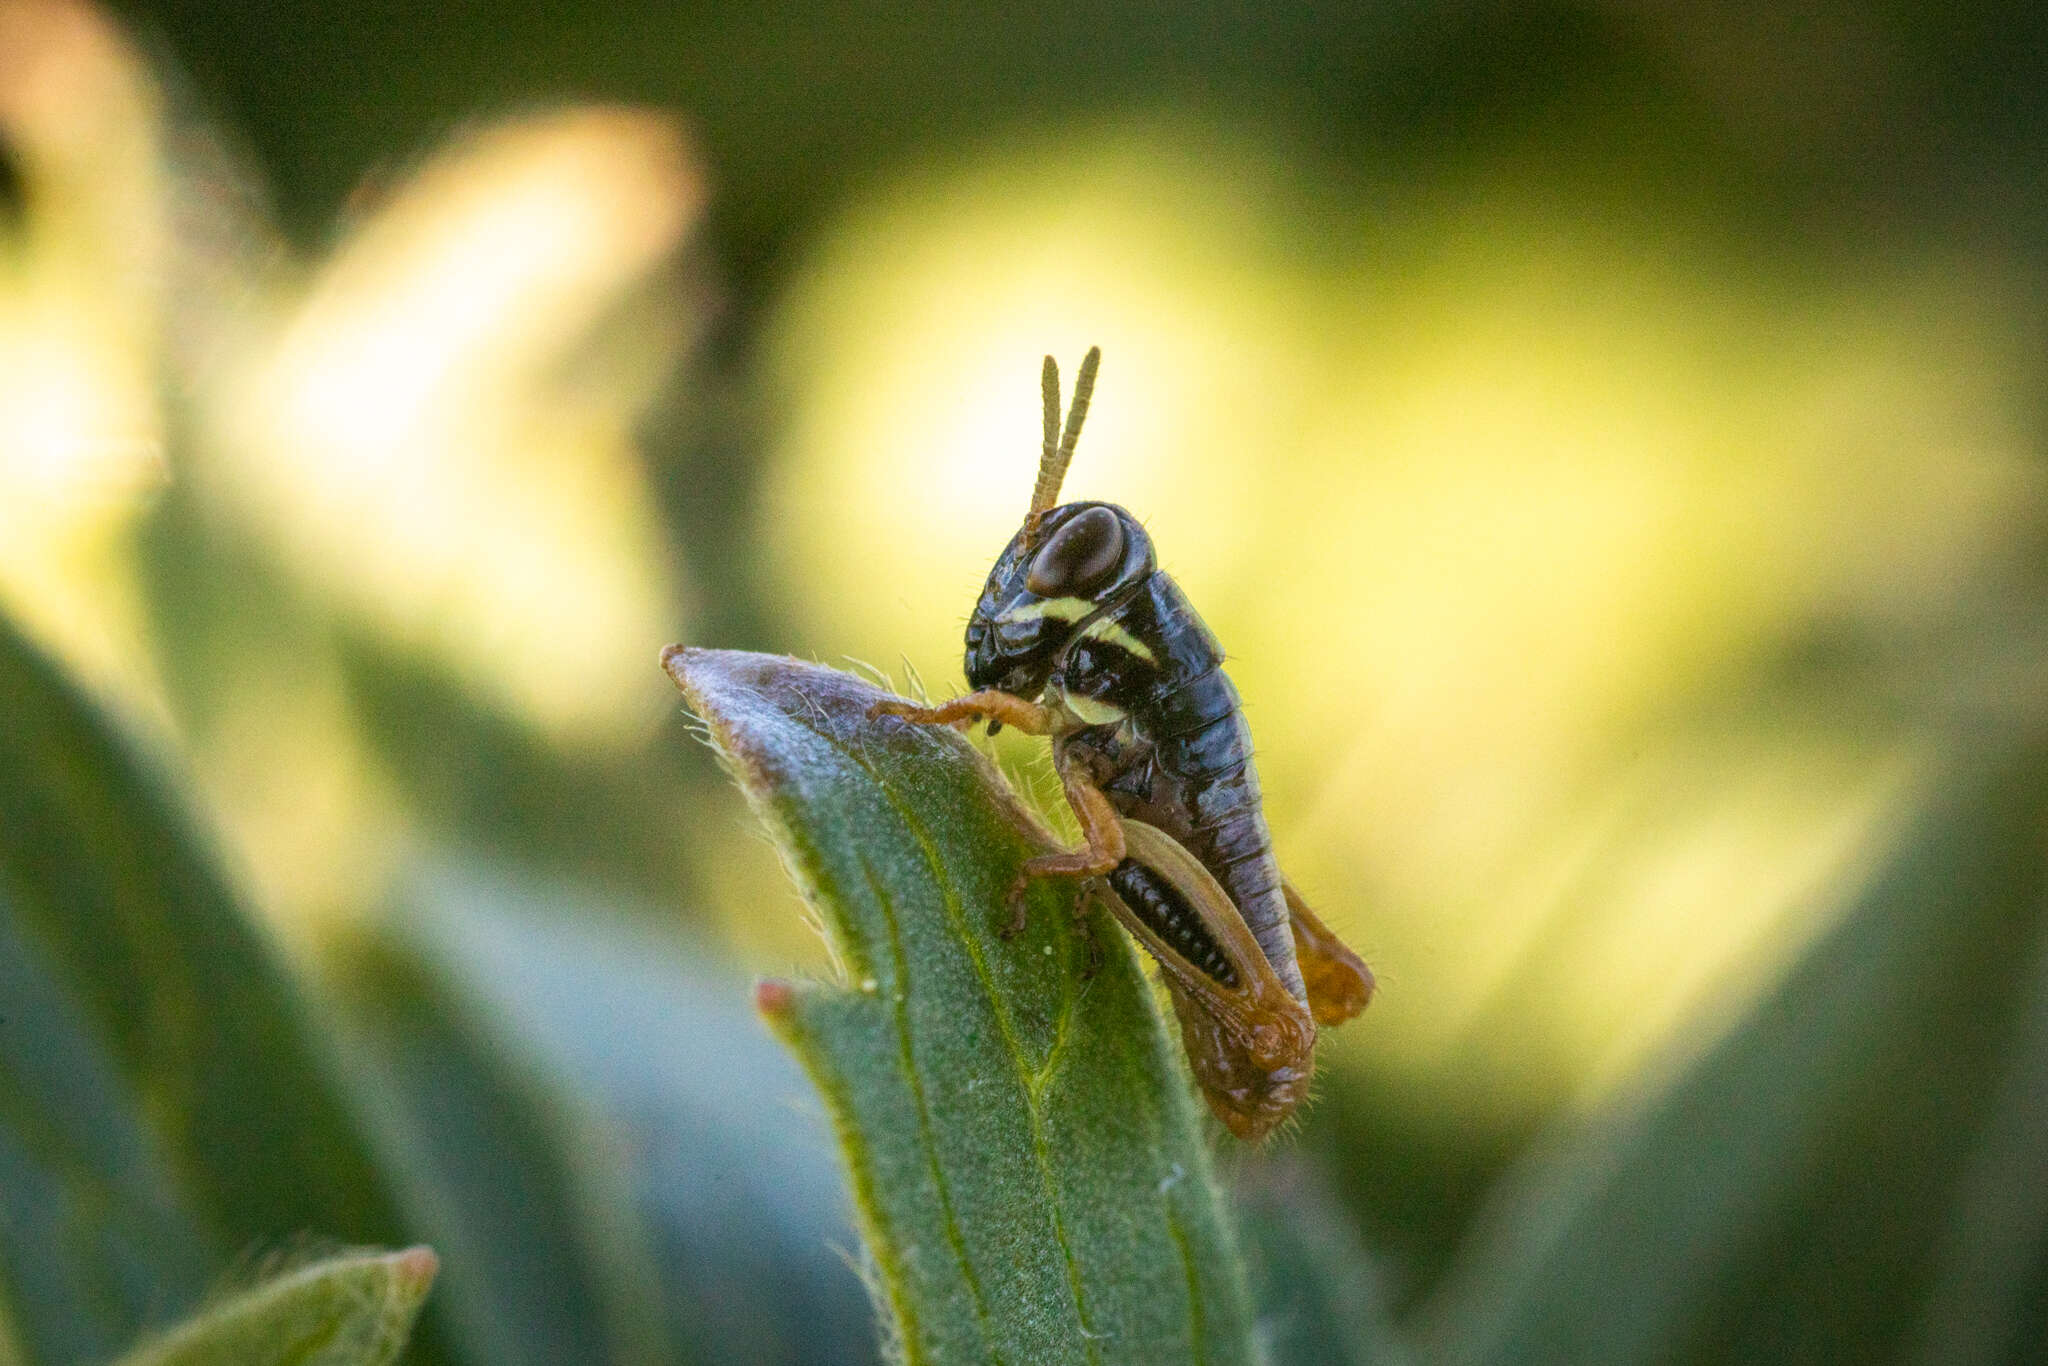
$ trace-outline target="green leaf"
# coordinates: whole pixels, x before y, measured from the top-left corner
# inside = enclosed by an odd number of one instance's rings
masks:
[[[547,1366],[566,1361],[662,1366],[679,1362],[858,1363],[874,1357],[873,1317],[863,1284],[839,1251],[852,1243],[834,1151],[821,1117],[785,1102],[808,1093],[804,1076],[748,1009],[741,984],[711,969],[702,948],[588,897],[455,863],[406,879],[388,919],[344,954],[336,978],[352,1003],[380,1098],[397,1132],[426,1233],[448,1261],[437,1299],[493,1366]]]
[[[1272,1366],[1407,1366],[1414,1359],[1393,1324],[1377,1262],[1360,1240],[1347,1214],[1307,1164],[1285,1160],[1265,1163],[1249,1172],[1236,1200],[1259,1311],[1258,1338]]]
[[[153,1318],[186,1309],[232,1259],[304,1234],[361,1244],[406,1242],[397,1209],[323,1053],[318,1020],[215,868],[182,805],[163,780],[31,646],[0,620],[0,1351],[47,1363],[103,1358],[135,1339]]]
[[[383,1366],[397,1359],[434,1279],[439,1262],[431,1250],[421,1247],[399,1252],[359,1252],[335,1256],[286,1272],[211,1306],[178,1327],[122,1358],[119,1366]]]
[[[1105,959],[1093,978],[1081,979],[1086,953],[1073,931],[1075,886],[1047,880],[1034,888],[1032,927],[1012,942],[996,936],[1004,892],[1021,861],[1047,844],[984,759],[954,732],[866,718],[881,693],[852,677],[785,658],[676,648],[664,660],[817,909],[848,980],[837,986],[762,984],[757,1004],[808,1069],[831,1111],[901,1353],[908,1362],[1237,1362],[1253,1359],[1244,1278],[1177,1050],[1129,945],[1099,914],[1089,920]]]
[[[347,951],[341,977],[359,1029],[359,1055],[422,1227],[449,1264],[439,1303],[477,1360],[521,1366],[573,1360],[675,1366],[662,1352],[643,1300],[630,1280],[604,1275],[631,1229],[592,1229],[594,1159],[578,1126],[530,1072],[510,1043],[452,999],[433,969],[394,944],[357,944]],[[627,1339],[645,1343],[636,1354],[620,1349]]]
[[[1919,1343],[1930,1361],[2019,1361],[2039,1345],[2047,1205],[2039,1193],[2048,1151],[2040,1073],[2048,1020],[2048,764],[2039,752],[1955,763],[1932,785],[1936,793],[1834,924],[1744,1020],[1662,1088],[1648,1089],[1554,1136],[1521,1171],[1431,1314],[1438,1359],[1454,1363],[1794,1362],[1898,1360]]]

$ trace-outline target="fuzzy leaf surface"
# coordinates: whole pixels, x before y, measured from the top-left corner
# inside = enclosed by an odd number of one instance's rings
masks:
[[[677,648],[664,661],[779,847],[821,919],[847,980],[836,985],[763,984],[758,1004],[813,1077],[832,1116],[903,1357],[910,1362],[1241,1362],[1254,1358],[1243,1272],[1181,1064],[1130,946],[1102,916],[1089,917],[1104,962],[1083,981],[1086,950],[1073,930],[1077,887],[1049,880],[1033,886],[1029,930],[1011,941],[998,936],[1005,891],[1023,859],[1047,847],[1048,836],[1016,803],[991,766],[957,733],[866,716],[884,694],[849,675],[784,658]]]
[[[437,1258],[425,1247],[396,1252],[357,1252],[338,1255],[283,1273],[210,1306],[176,1328],[122,1358],[118,1366],[389,1366],[402,1350],[437,1271]]]

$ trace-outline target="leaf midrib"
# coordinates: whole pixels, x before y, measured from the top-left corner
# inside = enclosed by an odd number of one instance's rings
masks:
[[[894,905],[877,878],[871,864],[863,855],[860,859],[862,873],[878,903],[886,927],[899,990],[891,991],[891,1021],[896,1033],[903,1072],[916,1109],[920,1140],[940,1207],[942,1223],[968,1289],[983,1343],[998,1364],[1002,1359],[992,1346],[993,1332],[985,1297],[967,1250],[932,1131],[928,1101],[915,1062],[912,1033],[907,1012],[907,964]]]
[[[1051,1213],[1053,1229],[1089,1362],[1100,1362],[1081,1282],[1080,1270],[1069,1240],[1045,1134],[1044,1117],[1034,1079],[1040,1069],[1031,1065],[1018,1038],[1014,1022],[988,968],[978,940],[971,931],[960,894],[926,828],[886,778],[834,735],[806,726],[873,781],[916,842],[940,896],[952,931],[964,948],[975,977],[993,1013],[1004,1050],[1012,1066],[1030,1124],[1034,1160]],[[898,1025],[919,1108],[922,1138],[937,1173],[937,1151],[929,1130],[921,1085],[916,1082],[908,1029],[899,998]],[[903,993],[907,996],[908,978],[892,908],[885,894],[881,897]],[[1061,974],[1062,997],[1055,1024],[1056,1040],[1065,1034],[1075,1005],[1071,974]],[[978,1311],[984,1308],[963,1243],[955,1242],[956,1253],[974,1291]],[[939,1187],[951,1234],[951,1207],[942,1178]],[[862,859],[863,872],[875,887],[872,871]],[[1058,1054],[1048,1052],[1048,1066]]]

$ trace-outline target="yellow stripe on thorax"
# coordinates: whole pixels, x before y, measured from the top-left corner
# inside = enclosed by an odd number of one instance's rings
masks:
[[[1004,622],[1017,622],[1046,617],[1076,623],[1095,609],[1095,604],[1085,599],[1074,597],[1059,597],[1021,604],[1002,613],[998,619]]]
[[[1002,613],[998,620],[1007,623],[1046,618],[1077,623],[1096,610],[1096,604],[1079,597],[1058,597],[1020,604]],[[1083,638],[1094,638],[1118,646],[1146,664],[1156,665],[1157,657],[1149,646],[1112,618],[1104,615],[1082,631]]]
[[[1156,665],[1157,660],[1153,650],[1119,623],[1106,616],[1087,627],[1081,634],[1085,637],[1093,637],[1118,646],[1145,663]]]

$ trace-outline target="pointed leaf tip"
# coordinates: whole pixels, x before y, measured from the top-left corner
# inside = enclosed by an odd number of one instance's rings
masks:
[[[121,1359],[120,1366],[348,1366],[391,1366],[403,1349],[438,1268],[438,1256],[425,1246],[394,1252],[360,1251],[337,1254],[293,1269],[218,1301]]]
[[[1072,930],[1078,889],[1069,882],[1034,885],[1027,930],[1006,939],[1006,894],[1022,860],[1046,849],[1048,837],[981,754],[958,732],[868,716],[886,694],[848,674],[783,657],[686,648],[663,659],[816,909],[847,980],[837,987],[764,980],[755,987],[756,1007],[803,1062],[830,1110],[901,1357],[913,1361],[1238,1363],[1256,1359],[1243,1271],[1181,1062],[1131,949],[1099,915],[1094,924],[1106,961],[1084,982],[1089,949]]]
[[[766,1017],[777,1018],[790,1014],[794,1000],[794,989],[790,983],[775,979],[766,979],[757,983],[754,992],[754,1000],[757,1011]]]
[[[391,1264],[398,1285],[408,1292],[424,1294],[438,1276],[440,1265],[438,1254],[430,1247],[419,1245],[394,1254]]]

